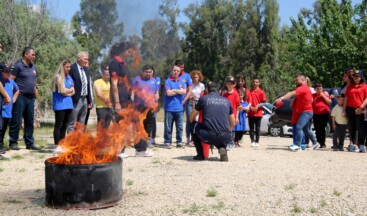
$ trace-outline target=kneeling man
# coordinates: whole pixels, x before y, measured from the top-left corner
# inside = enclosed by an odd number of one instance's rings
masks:
[[[219,83],[211,82],[208,85],[209,94],[204,96],[200,98],[197,104],[191,114],[190,119],[192,131],[192,137],[197,153],[197,155],[192,159],[197,160],[204,160],[203,148],[201,142],[216,146],[219,150],[220,157],[220,161],[228,161],[228,157],[226,148],[228,144],[231,144],[232,140],[230,131],[231,131],[235,124],[235,120],[232,108],[230,102],[225,98],[219,95],[218,91],[220,87]],[[200,123],[195,122],[195,118],[199,113],[201,111],[202,118],[202,122]]]

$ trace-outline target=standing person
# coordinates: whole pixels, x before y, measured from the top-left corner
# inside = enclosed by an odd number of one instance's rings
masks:
[[[239,122],[238,118],[239,112],[240,111],[236,108],[240,107],[240,98],[237,91],[234,87],[235,87],[236,82],[233,76],[229,76],[226,78],[225,85],[225,89],[223,96],[229,100],[232,107],[233,112],[235,120],[235,124],[238,124]],[[234,144],[232,144],[227,146],[228,148],[228,150],[234,147]],[[232,136],[234,136],[234,132],[233,131]]]
[[[182,140],[183,124],[183,100],[185,93],[186,95],[187,89],[186,84],[178,77],[181,72],[181,68],[174,64],[171,74],[168,78],[165,83],[165,88],[164,107],[165,111],[164,126],[164,146],[169,149],[171,148],[172,138],[172,131],[173,123],[176,122],[176,148],[183,148]]]
[[[296,127],[297,137],[297,141],[296,145],[291,146],[288,148],[294,151],[298,151],[301,150],[302,139],[303,133],[312,141],[313,145],[310,149],[312,150],[320,147],[320,145],[317,141],[314,135],[308,126],[313,115],[312,102],[312,94],[310,89],[307,85],[306,77],[303,75],[297,75],[295,81],[297,86],[295,90],[287,93],[287,94],[275,100],[276,104],[280,103],[284,100],[292,97],[296,97],[298,99],[294,103],[296,114],[296,119],[298,119]]]
[[[196,149],[197,155],[192,158],[195,160],[205,160],[203,148],[200,142],[204,142],[215,146],[219,151],[220,161],[228,161],[228,156],[226,148],[232,143],[231,131],[235,124],[235,120],[231,104],[227,99],[219,95],[218,92],[220,88],[219,84],[215,82],[210,82],[208,85],[209,94],[206,95],[200,98],[195,108],[192,112],[190,116],[190,122],[192,122],[192,136],[194,144]],[[198,112],[202,112],[202,123],[195,122],[196,116],[200,113]]]
[[[74,87],[74,82],[69,73],[71,66],[71,62],[67,59],[63,59],[60,63],[52,81],[53,101],[53,109],[55,113],[55,122],[53,134],[54,138],[54,143],[56,147],[55,152],[60,152],[63,150],[58,145],[60,141],[65,137],[68,124],[71,120],[73,118],[72,113],[74,108],[72,98],[75,92]]]
[[[10,121],[12,117],[12,113],[13,103],[15,103],[18,97],[19,93],[19,89],[14,80],[10,79],[11,67],[4,67],[2,70],[2,82],[4,86],[4,88],[7,94],[10,98],[10,103],[8,104],[2,104],[2,113],[1,111],[2,124],[0,128],[0,154],[5,152],[8,149],[4,147],[4,138],[9,122]]]
[[[260,88],[260,80],[256,78],[252,80],[252,88],[250,92],[251,97],[250,100],[251,106],[248,115],[249,124],[250,132],[251,146],[254,147],[258,147],[259,145],[260,134],[261,120],[263,116],[262,108],[260,104],[266,102],[266,95],[264,91]]]
[[[354,72],[353,68],[349,67],[347,68],[345,68],[344,72],[342,77],[343,85],[341,88],[340,94],[345,95],[347,87],[352,83],[352,76],[354,73]]]
[[[154,68],[150,65],[144,65],[142,69],[142,73],[138,76],[133,79],[132,84],[133,91],[132,91],[135,110],[139,111],[141,113],[146,113],[146,116],[143,122],[144,129],[148,136],[147,140],[140,140],[140,142],[144,142],[146,146],[150,140],[150,136],[152,131],[153,126],[153,122],[154,112],[157,107],[157,103],[156,99],[158,96],[158,92],[156,80],[153,76],[153,72]],[[136,156],[145,157],[150,157],[154,154],[148,151],[144,152],[136,152]]]
[[[358,152],[358,148],[354,146],[357,144],[361,153],[366,153],[365,144],[365,135],[364,116],[361,108],[365,99],[367,98],[367,85],[364,83],[363,72],[360,70],[352,75],[352,80],[351,84],[347,87],[344,100],[344,111],[343,115],[348,117],[348,127],[350,139],[352,142],[352,147],[353,145],[356,149]],[[356,140],[357,130],[358,132],[358,140]]]
[[[314,114],[313,117],[314,128],[315,128],[317,142],[320,144],[320,148],[326,148],[325,139],[326,141],[326,127],[329,120],[330,108],[331,100],[329,94],[325,91],[323,91],[323,88],[321,83],[316,83],[314,86],[315,91],[316,91],[313,95],[313,101],[312,105]]]
[[[108,128],[112,120],[112,113],[110,97],[110,79],[109,68],[105,67],[102,72],[102,77],[94,82],[94,87],[93,85],[95,97],[96,111],[98,124],[104,128]]]
[[[346,133],[347,125],[348,120],[346,116],[343,116],[343,110],[344,96],[342,95],[337,95],[338,104],[334,106],[334,107],[331,112],[332,120],[332,126],[334,131],[333,136],[333,150],[345,151],[344,150],[344,141]]]
[[[157,126],[156,118],[158,111],[159,113],[160,107],[160,101],[159,103],[160,95],[160,89],[161,81],[160,77],[156,76],[155,75],[155,74],[155,70],[153,68],[153,78],[155,76],[155,78],[156,84],[158,86],[156,86],[158,93],[156,96],[157,108],[154,112],[153,120],[153,124],[150,141],[150,145],[154,145],[155,143],[156,134]]]
[[[251,101],[251,93],[249,89],[247,88],[246,81],[246,77],[241,75],[237,77],[236,81],[236,85],[235,87],[238,93],[241,89],[244,90],[246,93],[246,98],[248,102]],[[251,105],[250,103],[249,105]]]
[[[22,53],[22,59],[18,61],[14,64],[14,68],[11,73],[11,78],[15,81],[18,86],[20,92],[17,101],[13,104],[12,117],[10,124],[9,136],[10,138],[9,145],[10,149],[15,150],[19,150],[18,143],[19,133],[21,126],[22,122],[22,118],[24,118],[24,138],[26,146],[26,149],[33,150],[40,150],[41,148],[35,145],[34,142],[33,131],[34,133],[34,104],[37,93],[36,83],[37,79],[37,74],[38,72],[36,67],[33,63],[36,57],[36,54],[34,49],[30,47],[25,47]]]
[[[239,116],[238,114],[239,123],[235,125],[234,129],[232,130],[235,132],[234,143],[236,146],[241,147],[240,142],[243,136],[246,132],[247,131],[246,124],[246,117],[247,113],[249,110],[249,105],[247,97],[246,90],[244,89],[239,89],[238,92],[240,99],[241,106],[239,108]]]
[[[72,97],[74,109],[73,109],[71,121],[68,123],[67,132],[69,133],[74,130],[75,123],[78,122],[84,126],[87,120],[88,109],[92,109],[93,105],[91,86],[91,81],[88,68],[88,64],[89,58],[86,52],[80,51],[77,56],[77,62],[71,66],[69,74],[73,81],[74,81],[74,85],[75,93]]]
[[[204,84],[201,82],[205,79],[204,78],[202,74],[199,70],[195,70],[190,73],[191,78],[193,82],[192,94],[190,97],[191,102],[192,104],[192,108],[194,108],[198,101],[200,97],[204,94],[205,88]],[[187,142],[186,145],[189,145],[190,143],[191,142]],[[188,134],[187,137],[189,137]]]
[[[184,82],[187,88],[187,90],[185,94],[183,96],[183,100],[182,104],[184,105],[184,110],[182,111],[186,112],[186,124],[185,128],[186,134],[186,143],[189,143],[190,141],[190,125],[189,118],[192,111],[193,104],[191,98],[193,85],[191,76],[187,73],[184,71],[185,67],[185,65],[184,61],[180,60],[176,60],[175,63],[175,65],[180,67],[180,72],[179,77],[182,82]]]

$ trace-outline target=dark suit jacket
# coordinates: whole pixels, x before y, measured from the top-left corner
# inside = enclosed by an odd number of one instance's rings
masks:
[[[72,97],[73,103],[75,107],[80,98],[82,89],[82,85],[81,78],[79,72],[77,63],[73,63],[75,64],[72,64],[70,69],[69,74],[73,80],[74,81],[74,85],[75,93]],[[91,81],[88,68],[83,67],[86,75],[87,81],[87,98],[88,104],[92,103],[92,98],[91,93],[92,95],[91,89],[91,85],[90,81]]]

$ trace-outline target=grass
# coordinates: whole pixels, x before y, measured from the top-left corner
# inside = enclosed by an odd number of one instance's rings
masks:
[[[43,159],[47,156],[43,155],[38,155],[39,160],[40,159]]]
[[[304,210],[296,203],[294,204],[293,204],[292,208],[293,206],[293,210],[291,210],[295,213],[300,213]]]
[[[192,214],[197,213],[199,212],[201,208],[204,208],[200,206],[195,203],[194,203],[188,208],[183,210],[184,213]]]
[[[342,192],[338,191],[335,189],[334,188],[333,195],[334,195],[338,197],[340,197],[342,194]]]
[[[295,189],[296,185],[294,184],[290,184],[285,186],[285,190],[287,191]]]
[[[24,168],[20,169],[19,169],[16,171],[22,173],[28,171]]]
[[[127,180],[126,181],[126,185],[130,186],[134,184],[134,181],[129,179]]]
[[[5,170],[2,168],[0,168],[0,172],[3,172]]]
[[[220,202],[217,204],[212,205],[212,208],[215,209],[221,209],[225,208],[225,206],[224,202]]]
[[[313,214],[318,213],[318,209],[313,207],[310,209],[311,214],[312,213]]]
[[[130,167],[131,168],[128,168],[129,173],[130,172],[134,169]]]
[[[162,163],[159,158],[153,158],[152,161],[153,164],[162,164]]]
[[[216,190],[212,188],[213,189],[207,190],[207,197],[216,197],[217,195],[217,191]]]
[[[320,206],[323,208],[327,206],[327,204],[325,200],[324,199],[320,201]]]
[[[19,160],[25,158],[21,155],[17,154],[15,155],[13,155],[12,158],[13,159]]]

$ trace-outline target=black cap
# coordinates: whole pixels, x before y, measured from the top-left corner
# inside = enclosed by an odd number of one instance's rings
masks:
[[[232,82],[234,85],[236,82],[234,78],[235,77],[229,76],[226,78],[226,82]]]
[[[363,76],[363,72],[360,70],[356,71],[353,75],[354,76],[358,76],[362,77]]]

